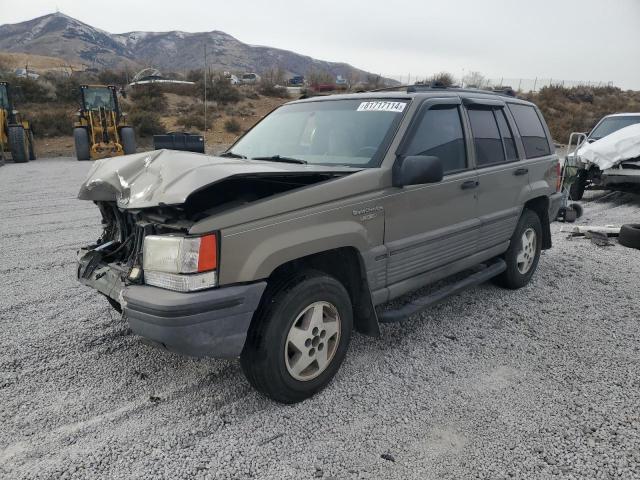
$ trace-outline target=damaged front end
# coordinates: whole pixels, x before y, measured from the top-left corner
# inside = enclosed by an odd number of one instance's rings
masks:
[[[571,155],[567,157],[568,161],[577,168],[577,175],[578,181],[589,187],[620,190],[637,191],[640,187],[640,124],[634,124],[621,129],[595,141],[586,138],[582,145]]]
[[[180,218],[179,212],[164,213],[162,207],[156,211],[128,210],[119,209],[115,202],[96,202],[102,216],[103,233],[95,243],[82,247],[79,253],[77,274],[80,282],[97,290],[101,293],[121,304],[123,303],[122,290],[126,285],[140,285],[144,283],[143,268],[143,249],[145,236],[154,235],[175,234],[187,235],[189,226],[193,223]]]
[[[215,219],[228,211],[244,212],[241,222],[256,215],[255,209],[245,207],[263,200],[356,172],[351,168],[264,163],[213,157],[181,152],[159,151],[98,161],[80,190],[79,198],[93,201],[101,212],[103,232],[96,242],[79,250],[77,273],[79,281],[106,296],[114,306],[121,308],[133,331],[155,344],[180,353],[196,356],[234,357],[240,354],[253,313],[258,305],[267,282],[258,279],[250,284],[223,286],[218,285],[220,257],[220,231],[215,230],[193,233],[192,227],[205,219]],[[285,201],[286,206],[270,209],[274,215],[297,207]]]

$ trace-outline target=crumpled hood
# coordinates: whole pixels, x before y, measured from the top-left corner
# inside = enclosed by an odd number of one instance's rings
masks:
[[[640,156],[640,124],[634,124],[621,129],[606,136],[592,143],[583,145],[578,151],[577,154],[584,163],[592,163],[598,166],[602,170],[609,169],[623,161],[633,159]]]
[[[286,174],[346,172],[352,172],[358,169],[339,166],[307,165],[217,157],[194,153],[168,150],[158,150],[144,153],[104,159],[96,161],[80,189],[78,198],[83,200],[102,201],[116,201],[119,207],[133,209],[152,207],[162,204],[171,205],[183,204],[189,195],[202,188],[232,176],[263,174]]]

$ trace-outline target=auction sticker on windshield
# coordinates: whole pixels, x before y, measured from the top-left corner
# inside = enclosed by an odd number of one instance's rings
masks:
[[[369,101],[367,102],[363,102],[358,106],[357,111],[370,112],[368,111],[382,112],[380,111],[402,113],[407,103],[401,102],[379,101]]]

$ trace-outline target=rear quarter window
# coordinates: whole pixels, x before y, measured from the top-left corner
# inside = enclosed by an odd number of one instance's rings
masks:
[[[509,104],[509,108],[514,118],[524,146],[525,153],[527,158],[533,158],[548,155],[551,153],[548,139],[546,135],[540,118],[534,107],[527,105],[513,104]]]

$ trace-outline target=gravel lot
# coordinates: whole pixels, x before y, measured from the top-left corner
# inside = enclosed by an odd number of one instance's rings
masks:
[[[185,358],[144,345],[99,295],[77,283],[74,277],[75,249],[96,238],[100,230],[98,209],[74,198],[90,164],[68,159],[49,159],[0,167],[0,267],[3,279],[0,296],[0,478],[372,478],[424,479],[515,478],[640,478],[640,332],[638,326],[640,291],[640,252],[620,246],[599,247],[583,239],[567,240],[561,224],[553,224],[555,248],[544,253],[532,284],[517,292],[502,290],[489,284],[468,291],[403,324],[384,326],[380,340],[355,335],[345,364],[329,388],[309,401],[293,406],[277,405],[254,392],[243,378],[237,361]],[[586,195],[584,222],[601,225],[640,221],[640,196],[593,193]]]

